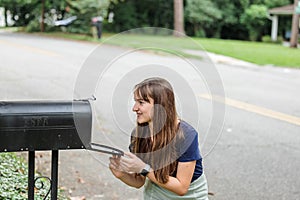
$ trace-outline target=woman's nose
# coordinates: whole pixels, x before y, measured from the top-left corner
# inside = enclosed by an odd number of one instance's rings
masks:
[[[133,113],[134,112],[138,111],[138,107],[136,103],[135,103],[132,109]]]

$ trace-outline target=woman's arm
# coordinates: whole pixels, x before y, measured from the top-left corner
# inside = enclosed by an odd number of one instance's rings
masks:
[[[157,181],[154,175],[154,172],[152,171],[146,176],[153,182],[161,187],[162,187],[179,195],[182,196],[186,194],[189,188],[191,182],[195,167],[196,163],[196,161],[192,161],[190,162],[178,162],[178,165],[176,177],[169,176],[169,180],[167,183],[163,184]]]
[[[127,173],[121,170],[120,169],[120,158],[118,157],[111,157],[109,167],[114,176],[119,179],[126,184],[132,187],[139,188],[143,186],[145,182],[145,177],[138,175],[135,173]]]
[[[168,182],[164,184],[157,181],[154,174],[153,170],[150,170],[150,173],[148,173],[147,177],[153,182],[162,187],[179,195],[183,196],[188,190],[195,169],[196,161],[194,160],[195,161],[185,162],[178,162],[177,171],[176,177],[169,176],[169,180]],[[130,153],[125,153],[126,157],[121,157],[120,160],[120,166],[123,170],[127,172],[131,172],[140,173],[145,166],[146,164],[136,156],[134,154]]]

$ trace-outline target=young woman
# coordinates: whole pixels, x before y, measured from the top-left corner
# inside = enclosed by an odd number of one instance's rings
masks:
[[[134,187],[139,188],[145,185],[144,192],[144,199],[162,200],[171,199],[208,200],[208,195],[207,184],[202,165],[202,158],[198,146],[198,133],[193,127],[183,120],[178,119],[176,111],[174,94],[170,83],[164,79],[160,78],[149,78],[136,85],[134,89],[134,98],[135,102],[133,109],[137,116],[137,125],[131,136],[130,152],[124,154],[126,156],[119,157],[115,156],[110,158],[110,169],[115,176],[128,185]]]

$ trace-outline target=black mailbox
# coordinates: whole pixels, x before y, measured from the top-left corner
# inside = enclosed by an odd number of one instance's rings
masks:
[[[45,102],[41,101],[24,101],[0,102],[0,152],[23,151],[48,150],[75,149],[87,148],[85,145],[90,144],[91,139],[92,119],[92,112],[90,102],[86,100],[81,100],[79,101],[49,101]],[[81,124],[79,127],[75,125],[77,121]]]
[[[34,200],[35,184],[40,177],[35,178],[35,151],[40,150],[52,150],[51,172],[50,187],[50,188],[44,199],[46,199],[51,190],[51,200],[57,200],[58,172],[58,160],[59,150],[76,149],[86,149],[120,156],[124,155],[123,151],[112,147],[91,142],[92,126],[92,109],[89,100],[75,100],[73,101],[20,101],[0,102],[0,152],[28,151],[28,200]]]

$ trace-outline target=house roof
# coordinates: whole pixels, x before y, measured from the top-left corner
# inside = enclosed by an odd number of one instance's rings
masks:
[[[268,10],[268,11],[270,14],[279,15],[292,15],[294,12],[294,4],[289,4],[291,5],[288,5],[280,7],[276,7]]]

